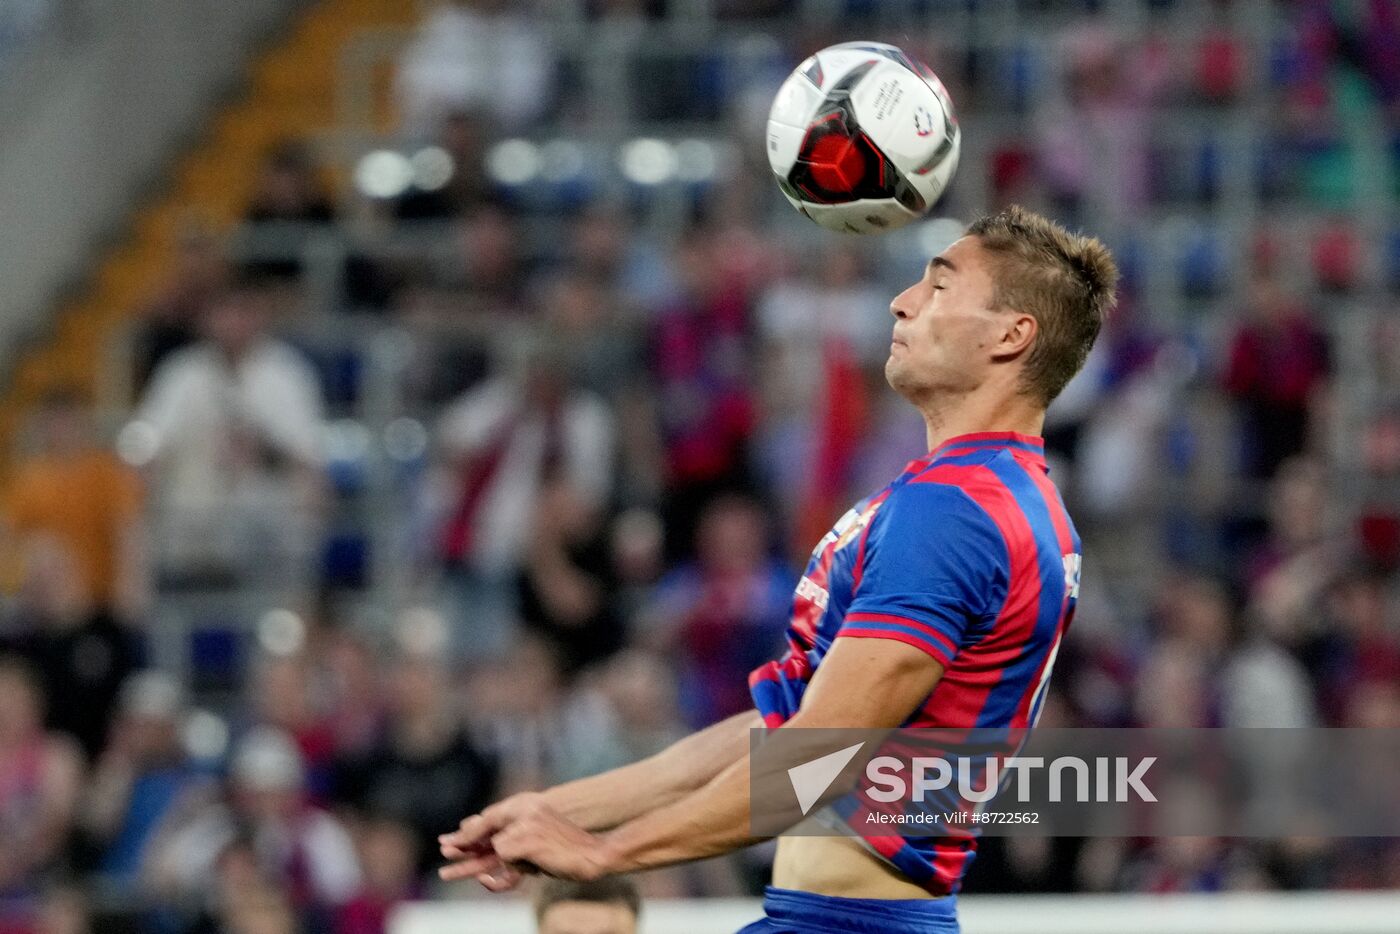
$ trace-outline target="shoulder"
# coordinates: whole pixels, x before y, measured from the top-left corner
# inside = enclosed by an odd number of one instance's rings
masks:
[[[916,475],[906,483],[894,489],[876,514],[877,524],[905,526],[927,523],[931,532],[937,527],[951,524],[979,527],[995,528],[995,523],[984,502],[985,498],[977,495],[979,486],[991,480],[969,473],[951,473],[934,468]]]
[[[932,473],[918,476],[892,492],[873,518],[867,554],[885,552],[887,558],[898,554],[902,559],[925,565],[961,564],[974,561],[992,566],[1005,565],[1010,549],[990,500],[967,485]]]

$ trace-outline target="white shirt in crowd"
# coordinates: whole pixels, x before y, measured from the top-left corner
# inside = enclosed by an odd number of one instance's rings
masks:
[[[212,345],[202,343],[176,352],[159,367],[137,413],[145,455],[157,466],[161,499],[174,508],[204,506],[218,501],[235,487],[249,467],[241,462],[240,445],[251,440],[298,464],[316,466],[322,459],[323,404],[315,370],[293,347],[274,339],[263,339],[233,364]]]
[[[501,573],[516,567],[528,542],[538,490],[542,482],[547,450],[547,418],[543,412],[526,409],[517,382],[503,378],[490,380],[451,403],[440,417],[436,432],[445,452],[453,459],[484,454],[509,430],[509,439],[473,517],[473,568],[486,573]],[[592,393],[575,389],[565,399],[559,419],[562,474],[577,493],[595,504],[604,502],[609,493],[614,466],[616,429],[614,417],[603,400]],[[448,514],[455,508],[461,491],[456,476],[446,477]]]
[[[454,110],[483,110],[505,127],[518,127],[538,117],[546,100],[553,66],[553,51],[546,38],[521,15],[489,14],[446,4],[429,15],[403,55],[397,78],[397,90],[405,125],[418,134],[429,134],[445,115]]]

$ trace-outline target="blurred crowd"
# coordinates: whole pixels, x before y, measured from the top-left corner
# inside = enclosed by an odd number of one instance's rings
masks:
[[[133,404],[120,426],[100,425],[86,399],[56,392],[41,405],[2,489],[6,596],[0,621],[0,931],[378,932],[396,902],[436,895],[434,836],[496,798],[644,758],[689,731],[749,707],[746,674],[779,651],[792,589],[807,551],[846,507],[923,453],[923,424],[883,386],[889,301],[925,263],[831,236],[788,240],[792,217],[768,178],[745,91],[698,59],[691,82],[641,62],[637,98],[712,124],[744,152],[732,169],[686,192],[683,218],[660,232],[638,190],[521,191],[486,165],[497,142],[568,109],[568,63],[506,3],[444,6],[402,53],[398,85],[407,138],[434,143],[452,159],[447,179],[386,198],[335,197],[313,148],[291,144],[269,157],[246,221],[283,248],[249,255],[204,230],[190,230],[170,279],[139,315],[129,357]],[[1192,6],[1219,16],[1187,53],[1076,26],[1053,92],[1031,91],[1044,74],[1012,46],[995,62],[933,43],[923,49],[975,129],[981,112],[1020,114],[1018,134],[982,148],[988,204],[956,186],[939,213],[962,218],[1015,200],[1109,237],[1126,266],[1123,299],[1084,372],[1052,409],[1046,433],[1053,469],[1086,542],[1082,599],[1045,708],[1043,725],[1400,727],[1400,330],[1382,314],[1367,318],[1359,341],[1331,311],[1400,285],[1400,263],[1337,211],[1359,181],[1351,135],[1359,121],[1389,134],[1386,151],[1400,158],[1400,13],[1391,1],[1280,4],[1287,28],[1269,44],[1230,31],[1229,2]],[[1392,840],[1189,840],[986,840],[969,891],[1148,891],[1400,887],[1400,849]],[[1270,159],[1257,163],[1259,213],[1244,242],[1187,248],[1179,270],[1186,303],[1211,301],[1212,315],[1168,315],[1152,306],[1136,219],[1165,204],[1214,205],[1228,156],[1164,151],[1150,131],[1154,114],[1189,107],[1260,110]],[[647,895],[749,894],[762,889],[768,853],[764,849],[642,878]],[[308,302],[308,243],[353,223],[393,235],[427,231],[382,250],[348,249],[330,309]],[[1296,211],[1323,224],[1301,272],[1290,254]],[[817,25],[783,40],[786,69],[836,27]],[[590,16],[664,15],[665,4],[599,3]],[[849,3],[847,33],[879,5]],[[169,664],[171,607],[183,663]],[[1343,403],[1365,397],[1359,420]]]

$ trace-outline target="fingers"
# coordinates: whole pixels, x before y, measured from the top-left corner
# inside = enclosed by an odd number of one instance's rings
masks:
[[[443,834],[438,838],[440,845],[455,847],[462,850],[467,850],[477,845],[484,844],[499,827],[496,821],[489,817],[490,810],[462,820],[457,830]]]
[[[496,853],[481,855],[470,855],[454,861],[447,866],[439,867],[439,877],[445,880],[468,878],[483,874],[494,873],[503,867],[503,861]]]
[[[535,812],[543,808],[536,795],[526,796],[518,795],[486,808],[482,813],[464,818],[456,830],[443,834],[438,838],[440,845],[451,846],[464,850],[478,844],[489,845],[487,842],[492,835],[523,815]]]
[[[508,865],[503,865],[496,871],[480,874],[476,876],[477,881],[484,887],[494,893],[501,893],[509,891],[518,886],[524,877],[523,873]]]
[[[440,835],[438,839],[440,852],[451,863],[439,869],[439,877],[446,882],[474,878],[491,892],[506,892],[518,886],[526,872],[539,871],[527,860],[539,838],[538,815],[549,810],[533,796],[517,796],[486,809],[480,814],[465,818],[456,830]],[[507,853],[518,856],[519,860],[512,859]]]

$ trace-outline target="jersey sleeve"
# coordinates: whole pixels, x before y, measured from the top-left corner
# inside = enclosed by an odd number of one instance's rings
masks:
[[[963,491],[949,484],[908,484],[886,502],[872,522],[860,560],[860,580],[837,637],[881,638],[904,642],[925,652],[946,667],[963,645],[984,633],[1004,603],[1009,579],[1009,557],[1005,540],[991,517]]]

